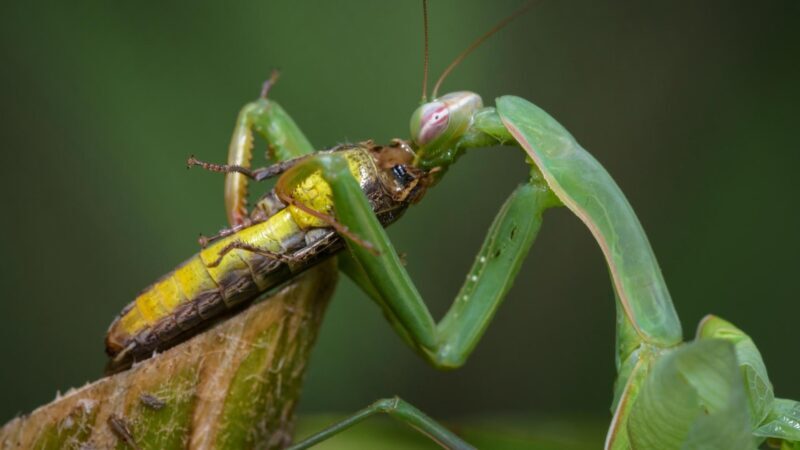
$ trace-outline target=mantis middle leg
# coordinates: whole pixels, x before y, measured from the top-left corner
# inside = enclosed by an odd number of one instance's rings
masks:
[[[377,414],[386,414],[410,426],[419,432],[425,435],[444,448],[456,450],[469,450],[474,448],[416,408],[398,397],[377,400],[367,407],[290,447],[289,450],[302,450],[313,446]]]

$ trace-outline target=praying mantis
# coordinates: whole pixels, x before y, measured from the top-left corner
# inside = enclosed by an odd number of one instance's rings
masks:
[[[536,388],[532,388],[530,389],[534,389]],[[446,182],[446,181],[445,180],[445,182]]]
[[[698,328],[696,342],[683,344],[680,323],[661,272],[643,230],[629,203],[608,173],[555,119],[528,101],[512,96],[498,97],[495,107],[483,107],[483,100],[475,93],[463,91],[437,96],[440,79],[429,102],[424,101],[411,117],[411,133],[414,156],[410,166],[421,171],[426,188],[440,182],[449,168],[467,149],[497,146],[519,147],[526,153],[530,167],[529,180],[513,192],[496,217],[461,290],[441,322],[434,321],[345,160],[334,153],[314,154],[291,165],[278,183],[288,185],[281,198],[298,207],[287,194],[311,176],[320,176],[330,188],[330,204],[314,216],[340,231],[350,252],[342,260],[342,268],[383,310],[391,325],[408,345],[436,369],[452,369],[461,367],[477,344],[514,279],[541,226],[544,211],[565,206],[587,226],[603,252],[617,299],[617,378],[612,409],[614,413],[605,448],[751,448],[766,439],[785,448],[798,448],[799,403],[775,397],[758,350],[747,334],[715,315],[706,317]],[[313,150],[288,116],[274,101],[263,98],[242,110],[229,155],[230,166],[217,169],[228,173],[226,183],[227,212],[232,224],[241,223],[246,177],[260,178],[249,170],[251,133],[258,130],[272,146],[274,155],[299,153],[306,154]],[[377,412],[388,412],[433,436],[435,440],[447,448],[463,448],[467,445],[412,407],[398,400],[384,400],[298,445],[303,449]]]

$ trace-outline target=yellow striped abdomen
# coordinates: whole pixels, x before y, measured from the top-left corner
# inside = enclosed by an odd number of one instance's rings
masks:
[[[219,258],[220,253],[230,242],[239,241],[276,253],[284,253],[292,248],[303,244],[303,231],[297,224],[288,209],[280,211],[266,221],[249,227],[216,242],[192,257],[143,291],[122,313],[111,325],[106,340],[107,350],[110,354],[115,355],[136,341],[144,346],[171,339],[183,332],[188,332],[200,322],[213,317],[245,300],[249,300],[283,280],[277,280],[275,271],[281,263],[249,251],[234,249],[228,252],[214,268],[209,266]]]
[[[331,216],[333,208],[332,191],[328,183],[324,180],[320,171],[315,171],[301,181],[292,192],[292,198],[308,207]],[[360,150],[351,150],[340,153],[346,158],[351,173],[359,182],[363,186],[365,182],[375,176],[376,172],[374,160],[367,152]],[[288,206],[289,210],[296,223],[304,229],[315,227],[326,227],[327,225],[324,221],[293,206]]]
[[[110,326],[106,339],[106,351],[118,361],[131,357],[140,358],[148,356],[153,350],[171,345],[179,336],[194,334],[200,327],[232,308],[254,299],[260,294],[279,284],[339,247],[327,245],[310,246],[306,239],[306,230],[327,227],[326,223],[294,206],[289,206],[279,211],[265,221],[248,227],[217,241],[189,259],[142,292],[120,315]],[[331,188],[324,180],[320,172],[315,172],[301,180],[292,192],[293,199],[329,216],[333,211]],[[371,156],[363,150],[341,151],[347,159],[351,172],[362,183],[375,176],[376,170]],[[220,252],[232,242],[241,242],[273,253],[297,255],[296,262],[287,263],[250,251],[239,249],[232,249],[220,259]]]

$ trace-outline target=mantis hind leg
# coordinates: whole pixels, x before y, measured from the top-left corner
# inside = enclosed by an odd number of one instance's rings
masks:
[[[267,93],[277,80],[277,71],[265,83],[259,99],[244,106],[239,113],[229,147],[227,167],[235,167],[239,170],[226,170],[225,187],[225,206],[229,224],[233,226],[245,223],[249,215],[247,207],[248,186],[252,156],[254,133],[260,134],[268,143],[269,147],[268,157],[274,161],[280,162],[312,153],[314,148],[296,124],[279,104],[267,98]]]
[[[299,450],[306,449],[344,431],[370,417],[380,414],[385,414],[406,424],[430,438],[445,449],[474,449],[474,447],[464,441],[446,428],[429,417],[421,411],[398,397],[377,400],[369,406],[290,447],[289,450]]]

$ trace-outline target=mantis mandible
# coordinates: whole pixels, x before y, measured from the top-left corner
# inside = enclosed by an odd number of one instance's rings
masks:
[[[398,334],[433,367],[447,369],[461,367],[477,344],[514,279],[541,226],[544,210],[565,206],[585,223],[603,250],[618,301],[618,378],[614,398],[614,418],[605,447],[610,448],[675,448],[680,447],[751,448],[762,438],[784,439],[787,446],[800,439],[792,424],[800,416],[796,402],[775,399],[758,351],[748,336],[723,320],[711,316],[700,324],[697,343],[683,345],[680,323],[650,245],[626,198],[602,166],[552,117],[524,99],[507,96],[498,99],[495,107],[485,107],[477,93],[456,92],[437,97],[438,83],[429,102],[423,103],[412,116],[411,133],[415,155],[411,165],[425,173],[427,187],[440,182],[447,170],[467,149],[500,145],[521,147],[530,159],[530,179],[513,192],[496,217],[462,289],[443,319],[436,323],[400,261],[387,236],[344,159],[334,153],[311,155],[287,168],[280,181],[285,196],[312,174],[319,174],[331,189],[332,209],[318,212],[326,223],[340,231],[347,243],[350,255],[342,258],[342,269],[381,306]],[[229,164],[249,167],[253,131],[270,142],[278,161],[285,155],[310,153],[313,148],[278,104],[265,96],[242,110],[232,142]],[[244,225],[246,216],[242,208],[248,170],[230,172],[226,181],[226,204],[231,225]],[[452,448],[465,445],[415,410],[397,416],[437,434],[437,440]],[[382,402],[300,445],[309,445],[377,411],[403,411],[403,404]],[[666,407],[670,414],[659,414]]]

